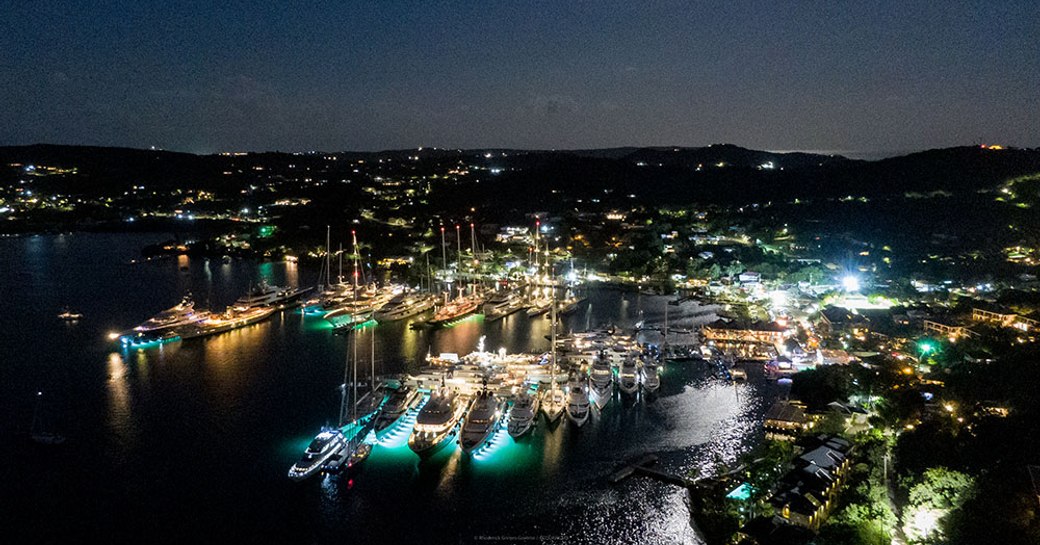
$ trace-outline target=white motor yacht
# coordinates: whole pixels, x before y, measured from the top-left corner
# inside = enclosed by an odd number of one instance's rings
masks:
[[[648,392],[655,392],[660,386],[659,366],[654,362],[644,362],[641,371],[641,382],[644,389]]]
[[[519,394],[510,410],[509,417],[508,432],[510,436],[516,439],[524,435],[533,428],[538,411],[540,407],[540,400],[538,396],[526,391]]]
[[[633,358],[628,358],[621,365],[618,376],[618,386],[622,393],[629,395],[633,395],[637,392],[639,387],[638,370],[636,362]]]
[[[591,397],[597,408],[602,410],[613,396],[613,371],[608,361],[602,358],[596,357],[593,362],[589,372],[590,378],[589,388],[591,391]]]
[[[590,408],[590,401],[586,386],[585,381],[579,379],[570,384],[566,412],[568,419],[579,427],[585,424],[589,418]]]
[[[288,475],[292,480],[300,481],[320,471],[325,463],[343,450],[347,443],[345,438],[339,430],[322,430],[311,442],[300,459],[290,468]]]
[[[416,423],[409,438],[408,444],[413,451],[422,456],[430,455],[441,447],[448,443],[457,433],[459,423],[468,405],[456,390],[442,386],[431,394],[430,398],[419,413],[416,419]]]

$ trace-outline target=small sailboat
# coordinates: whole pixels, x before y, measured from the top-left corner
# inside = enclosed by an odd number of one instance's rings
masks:
[[[45,445],[57,445],[62,443],[66,440],[64,436],[53,432],[47,431],[42,428],[40,413],[40,408],[42,401],[42,392],[38,391],[36,404],[34,409],[34,413],[30,431],[31,438],[37,443]]]

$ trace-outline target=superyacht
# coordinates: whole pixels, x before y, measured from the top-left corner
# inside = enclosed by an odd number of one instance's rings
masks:
[[[405,414],[416,405],[421,398],[420,392],[416,389],[405,385],[401,385],[391,393],[380,410],[374,421],[374,430],[378,437],[394,427],[397,423],[401,421]]]
[[[622,364],[618,376],[618,386],[622,393],[629,395],[637,393],[639,387],[638,374],[639,374],[635,360],[631,358],[627,358]]]
[[[602,410],[613,396],[613,371],[608,361],[604,358],[596,357],[593,362],[590,369],[590,388],[593,402],[595,403],[597,409]]]
[[[396,295],[380,308],[374,312],[373,317],[376,321],[383,322],[400,320],[421,314],[433,309],[437,301],[437,297],[433,294],[419,293],[413,292],[411,293],[401,293]]]
[[[483,390],[477,394],[466,416],[461,429],[459,442],[464,452],[468,454],[472,453],[485,444],[498,428],[502,411],[497,396],[485,386]]]
[[[430,398],[419,413],[416,419],[416,423],[408,440],[409,447],[420,456],[429,456],[449,442],[457,433],[459,422],[466,410],[467,404],[460,394],[455,390],[443,386],[431,394]]]
[[[528,391],[524,391],[518,395],[514,402],[509,414],[508,431],[509,435],[515,439],[519,438],[532,429],[539,410],[540,400],[538,396],[533,394]]]
[[[566,412],[568,419],[579,427],[583,426],[588,421],[590,410],[590,403],[589,398],[584,381],[578,379],[569,386],[569,394]]]
[[[322,430],[312,441],[305,451],[301,459],[290,468],[288,475],[291,479],[298,481],[305,479],[321,470],[324,465],[334,456],[340,454],[345,447],[347,442],[343,434],[338,430]]]

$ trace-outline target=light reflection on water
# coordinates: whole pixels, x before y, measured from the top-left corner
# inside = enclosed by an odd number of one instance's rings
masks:
[[[82,498],[51,510],[80,516],[75,507],[97,501],[104,505],[140,504],[126,518],[148,521],[147,513],[171,510],[187,521],[226,512],[249,513],[239,521],[223,521],[229,533],[268,533],[321,543],[396,541],[423,538],[422,528],[438,527],[448,543],[481,535],[564,535],[569,542],[696,543],[681,490],[639,477],[613,487],[603,480],[622,459],[647,451],[659,454],[661,468],[672,472],[707,471],[737,458],[758,439],[761,418],[776,386],[756,380],[734,386],[714,379],[698,364],[669,364],[663,368],[660,393],[634,401],[617,396],[580,430],[563,421],[551,430],[542,419],[532,433],[517,443],[507,436],[485,457],[468,458],[453,444],[423,462],[407,447],[407,430],[396,430],[355,474],[342,478],[292,484],[284,474],[320,427],[336,418],[347,344],[323,319],[288,310],[263,323],[209,338],[172,343],[148,350],[118,350],[98,340],[113,329],[126,328],[173,304],[189,289],[202,305],[221,310],[261,277],[275,284],[313,285],[317,272],[294,264],[171,258],[134,266],[125,265],[144,243],[78,235],[53,245],[46,236],[1,242],[27,270],[0,277],[12,290],[12,306],[29,309],[26,320],[1,319],[12,350],[12,380],[0,385],[9,400],[42,384],[74,401],[84,417],[71,419],[84,450],[73,441],[68,450],[84,461],[92,450],[110,453],[103,463],[127,464],[136,471],[117,474],[126,485],[106,497],[107,483],[92,481],[110,473],[96,466],[62,465],[82,481]],[[498,321],[468,320],[440,331],[412,330],[407,322],[380,324],[373,329],[378,374],[415,369],[427,353],[472,351],[482,335],[491,351],[503,345],[511,352],[547,350],[550,320],[519,313]],[[609,323],[630,327],[637,319],[661,323],[666,299],[598,289],[580,311],[564,319],[561,330],[581,330]],[[692,324],[712,318],[694,305],[669,309],[669,323]],[[74,328],[54,321],[54,312],[66,303],[88,317]],[[362,362],[368,363],[368,343],[363,341]]]

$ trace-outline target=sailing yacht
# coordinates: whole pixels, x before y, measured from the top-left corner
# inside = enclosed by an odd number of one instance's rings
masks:
[[[635,360],[631,358],[626,358],[620,368],[618,376],[618,386],[622,393],[632,395],[638,391],[639,386],[637,366]]]
[[[551,423],[558,421],[563,414],[566,403],[566,397],[556,382],[557,359],[556,348],[557,350],[556,331],[557,327],[556,314],[555,298],[552,303],[551,316],[552,321],[551,332],[551,386],[543,395],[541,402],[541,408],[546,417],[547,421]]]
[[[434,327],[447,325],[451,322],[477,312],[480,308],[481,297],[477,296],[462,296],[449,302],[447,300],[444,305],[437,309],[434,315],[427,323]]]
[[[597,409],[602,410],[610,400],[613,395],[613,372],[608,360],[602,357],[596,357],[594,360],[590,369],[590,388],[593,400]]]
[[[468,454],[473,453],[485,444],[498,428],[502,411],[501,404],[496,396],[492,391],[488,390],[485,382],[484,387],[476,396],[465,418],[461,429],[459,442],[463,451]]]
[[[568,419],[579,427],[585,424],[589,417],[590,409],[590,402],[585,382],[579,378],[572,382],[569,388],[568,402],[566,412]]]
[[[540,400],[538,396],[532,394],[528,391],[524,391],[518,395],[511,408],[509,415],[508,432],[510,436],[516,439],[522,436],[532,429],[540,406]]]

